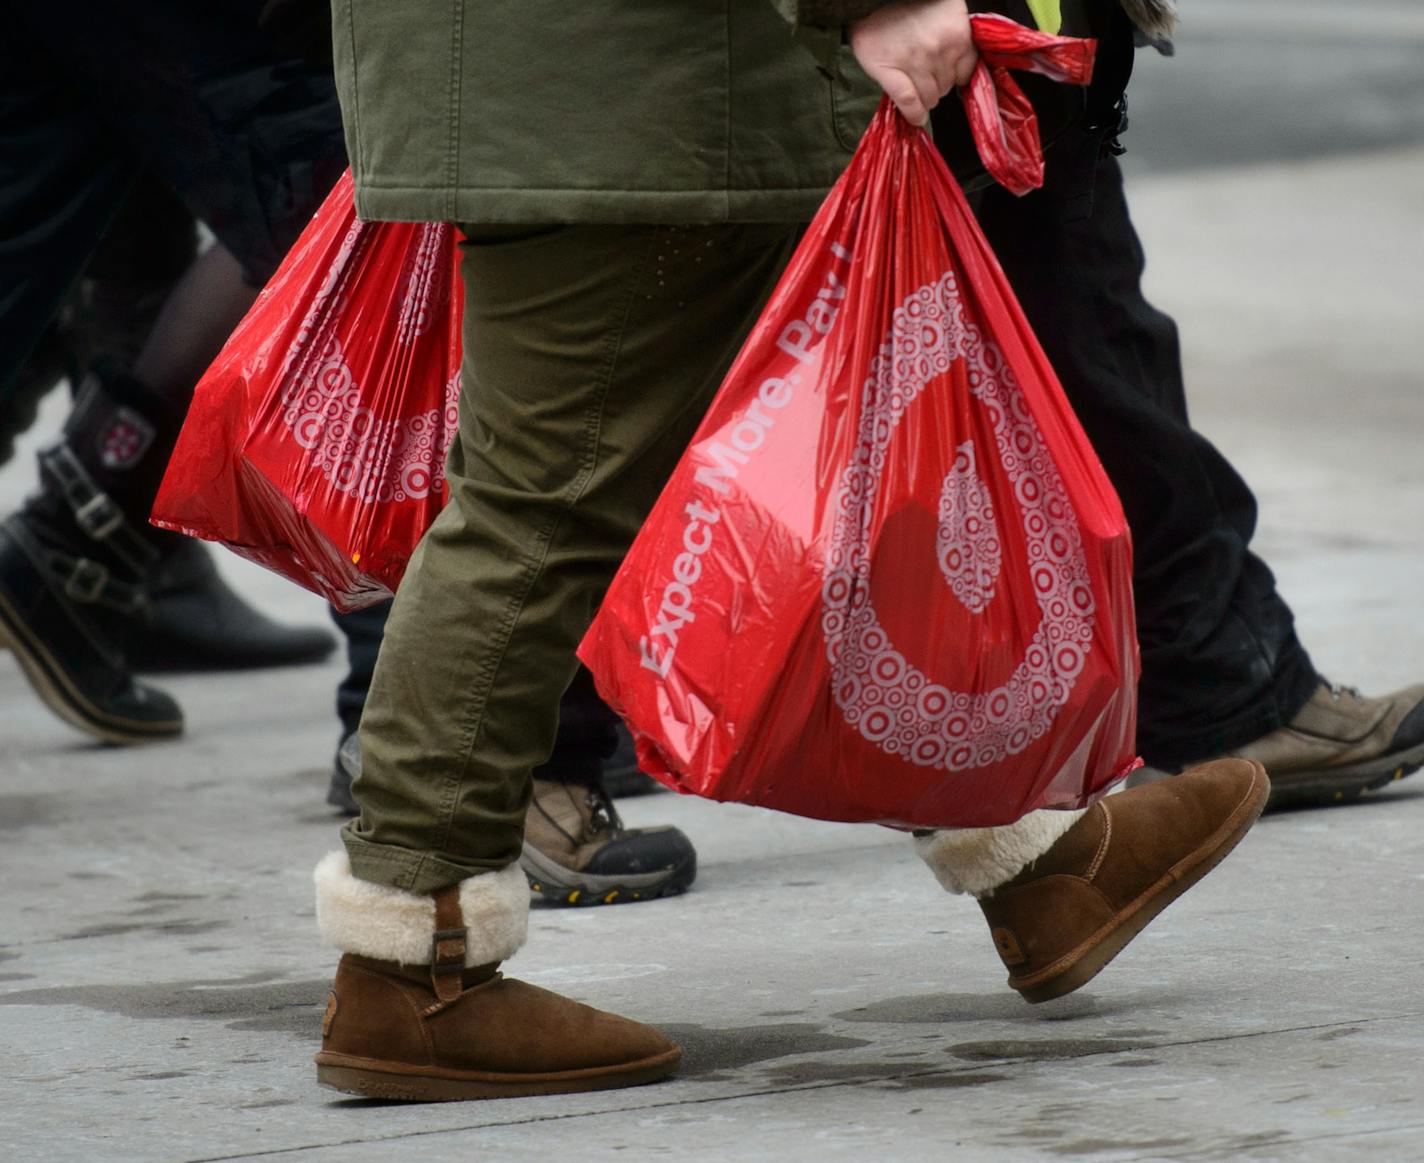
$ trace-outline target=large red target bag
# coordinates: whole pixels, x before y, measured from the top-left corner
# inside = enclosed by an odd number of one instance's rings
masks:
[[[1129,535],[1120,505],[960,191],[930,140],[883,103],[846,172],[826,199],[619,572],[579,650],[603,696],[631,725],[644,769],[677,790],[820,818],[916,828],[1007,824],[1031,809],[1081,807],[1101,795],[1134,766],[1136,655]],[[1082,82],[1091,66],[1091,42],[1061,41],[1001,20],[978,25],[982,70],[965,95],[987,163],[1005,185],[1027,188],[1042,180],[1032,114],[999,64],[1033,67]]]
[[[455,230],[450,225],[365,222],[356,219],[350,173],[342,177],[199,383],[152,513],[153,524],[214,540],[318,593],[341,609],[353,609],[391,596],[418,541],[446,501],[445,455],[457,423],[461,342]]]

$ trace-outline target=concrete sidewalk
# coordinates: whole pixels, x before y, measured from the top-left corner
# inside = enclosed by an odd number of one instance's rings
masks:
[[[336,726],[330,703],[340,666],[168,682],[189,712],[185,739],[145,750],[94,749],[40,709],[8,657],[0,655],[0,1039],[0,1159],[29,1161],[374,1160],[394,1158],[699,1160],[1424,1159],[1419,1059],[1424,1052],[1424,775],[1347,808],[1270,816],[1220,870],[1161,918],[1093,985],[1063,1001],[1030,1008],[1009,992],[976,908],[941,893],[898,835],[659,795],[624,803],[630,823],[677,822],[703,856],[699,882],[685,898],[584,912],[536,907],[518,975],[664,1027],[685,1044],[687,1070],[678,1082],[610,1094],[427,1107],[351,1101],[316,1087],[311,1060],[334,956],[315,942],[309,869],[337,840],[321,799]],[[1260,546],[1297,611],[1303,638],[1326,674],[1376,691],[1424,677],[1423,589],[1424,417],[1417,349],[1424,281],[1424,150],[1263,169],[1144,179],[1132,191],[1151,257],[1151,291],[1182,323],[1197,420],[1254,482],[1263,502]],[[291,619],[324,617],[320,603],[232,559],[225,562],[271,610]],[[32,480],[27,459],[0,475],[0,509],[11,509]]]

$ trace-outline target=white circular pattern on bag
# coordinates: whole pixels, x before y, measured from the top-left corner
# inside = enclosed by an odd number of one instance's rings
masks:
[[[312,454],[307,460],[338,490],[364,503],[421,500],[445,488],[445,454],[457,426],[460,373],[458,368],[446,383],[442,406],[408,417],[381,419],[365,404],[336,332],[336,323],[348,293],[347,280],[356,266],[355,253],[373,225],[356,221],[349,230],[288,351],[281,394],[282,418],[300,447]],[[402,274],[399,312],[393,338],[397,344],[408,345],[424,335],[448,298],[448,280],[439,279],[441,251],[450,245],[448,225],[426,224]]]
[[[965,316],[953,272],[946,272],[939,280],[912,293],[894,313],[887,338],[873,358],[863,389],[859,431],[850,462],[842,472],[822,591],[822,629],[832,673],[830,689],[848,724],[881,749],[920,766],[960,771],[992,765],[1021,752],[1046,733],[1082,671],[1092,644],[1095,607],[1082,541],[1063,482],[1002,353]],[[951,690],[917,669],[892,645],[870,598],[870,531],[888,447],[904,415],[929,382],[960,360],[964,360],[970,391],[991,420],[999,462],[1013,490],[1023,528],[1031,587],[1041,618],[1023,657],[1004,685],[978,693]],[[1002,562],[1002,545],[993,505],[978,471],[972,442],[960,445],[941,494],[936,550],[942,572],[956,597],[971,613],[982,613],[992,599]]]
[[[424,224],[419,242],[408,259],[403,279],[402,301],[398,316],[397,337],[399,342],[407,343],[424,334],[446,300],[443,290],[447,285],[444,280],[437,280],[442,254],[449,244],[448,229],[441,224]]]
[[[940,499],[936,549],[940,569],[952,591],[962,604],[973,613],[980,614],[992,599],[1001,566],[1002,552],[991,498],[977,471],[973,441],[967,441],[957,449],[954,465],[945,479]]]

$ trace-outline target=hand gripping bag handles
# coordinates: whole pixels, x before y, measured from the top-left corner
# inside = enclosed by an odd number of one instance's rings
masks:
[[[828,196],[616,578],[578,653],[634,732],[643,768],[679,790],[827,819],[921,827],[1002,825],[1035,808],[1084,806],[1134,767],[1136,654],[1128,530],[1119,504],[959,190],[928,138],[883,103],[845,174]],[[1084,82],[1091,67],[1091,43],[1050,38],[1005,21],[976,22],[983,63],[965,98],[992,171],[1017,189],[1041,181],[1033,116],[999,61]]]
[[[345,610],[390,597],[416,544],[445,501],[444,457],[458,418],[461,288],[456,273],[456,231],[447,224],[364,223],[355,218],[350,173],[343,176],[201,380],[156,502],[152,521],[164,527],[215,541],[304,585]]]

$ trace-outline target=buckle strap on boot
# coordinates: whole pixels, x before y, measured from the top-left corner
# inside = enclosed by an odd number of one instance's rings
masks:
[[[99,487],[67,443],[62,442],[41,451],[38,458],[42,481],[61,495],[71,510],[77,525],[90,538],[104,544],[138,576],[145,574],[159,558],[158,551],[135,530],[117,503]]]
[[[463,975],[466,967],[467,933],[460,903],[460,885],[454,884],[434,893],[436,931],[433,938],[431,960],[431,975],[434,992],[442,1004],[447,1004],[459,997],[463,990]]]
[[[77,603],[104,606],[125,615],[136,615],[145,609],[149,600],[147,591],[141,586],[130,585],[116,579],[106,566],[91,559],[71,556],[55,550],[45,552],[45,566],[51,580],[62,589],[66,597]]]

